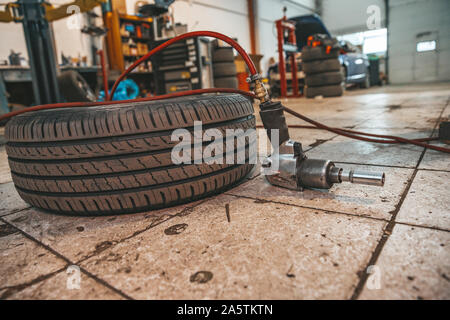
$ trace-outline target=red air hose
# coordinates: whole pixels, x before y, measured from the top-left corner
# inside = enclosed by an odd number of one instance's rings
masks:
[[[104,52],[103,50],[101,50],[97,51],[97,53],[100,57],[101,68],[102,74],[103,83],[105,96],[105,101],[107,101],[109,100],[108,79],[106,68],[106,66]]]
[[[154,97],[140,98],[131,100],[113,101],[108,101],[88,103],[83,102],[73,103],[61,103],[42,105],[32,107],[22,110],[8,113],[0,116],[0,121],[27,112],[58,108],[81,107],[85,107],[137,102],[159,100],[185,96],[208,93],[236,93],[248,96],[252,98],[257,98],[253,93],[234,89],[220,88],[211,88],[209,89],[200,89],[173,93]],[[252,60],[241,46],[234,40],[223,34],[211,31],[197,31],[183,34],[169,40],[155,48],[139,59],[123,72],[115,82],[109,95],[109,99],[112,99],[114,93],[119,83],[132,71],[141,63],[147,60],[154,54],[160,51],[174,43],[181,40],[201,36],[217,38],[224,41],[237,50],[244,60],[247,65],[252,76],[257,75],[257,71]],[[450,153],[450,149],[436,146],[425,143],[423,142],[433,140],[435,138],[428,138],[412,140],[396,136],[382,135],[378,135],[345,129],[333,128],[329,127],[300,114],[288,108],[284,107],[285,111],[301,119],[314,125],[316,128],[330,131],[350,138],[369,142],[382,143],[408,143],[443,152]],[[384,139],[373,139],[362,136],[370,136]],[[105,87],[105,94],[107,90]]]
[[[59,103],[53,104],[39,105],[16,111],[5,114],[0,116],[0,121],[10,118],[17,115],[29,112],[36,111],[59,108],[80,107],[86,107],[119,104],[140,102],[149,101],[160,100],[178,97],[201,94],[210,93],[236,93],[248,96],[252,98],[256,98],[254,94],[250,92],[235,89],[227,88],[206,88],[173,93],[153,97],[149,97],[126,100],[116,101],[86,102]]]
[[[135,62],[123,72],[115,82],[113,86],[110,95],[111,99],[119,83],[133,70],[141,63],[149,59],[151,56],[167,47],[176,42],[185,39],[203,36],[216,38],[224,41],[232,46],[241,55],[248,67],[251,75],[256,75],[257,73],[256,67],[255,67],[253,62],[244,49],[235,41],[227,36],[220,33],[215,32],[211,31],[197,31],[186,33],[173,38],[167,41],[155,48],[139,59]]]
[[[347,129],[337,128],[332,128],[332,129],[344,132],[367,136],[378,137],[382,138],[385,136],[381,135],[368,133]],[[288,128],[309,129],[314,129],[330,131],[327,128],[314,126],[315,125],[298,125],[294,124],[294,125],[290,124]],[[378,140],[372,139],[371,142],[380,143],[391,144],[395,144],[402,143],[402,142],[395,140]],[[427,141],[435,141],[439,139],[437,137],[433,137],[431,138],[425,138],[413,139],[412,141],[426,142]],[[264,128],[264,126],[262,125],[256,125],[257,128]],[[356,138],[354,137],[349,137],[352,138]],[[367,140],[362,140],[365,141]]]
[[[303,120],[312,124],[318,128],[326,130],[340,135],[359,140],[368,142],[383,143],[406,143],[424,147],[443,152],[450,153],[450,149],[436,146],[421,142],[421,139],[416,140],[412,140],[396,136],[386,135],[373,134],[350,130],[333,128],[329,127],[311,119],[296,112],[288,108],[284,107],[284,110],[298,118]],[[393,139],[389,140],[374,139],[362,137],[358,136],[359,135],[372,136],[387,139]]]

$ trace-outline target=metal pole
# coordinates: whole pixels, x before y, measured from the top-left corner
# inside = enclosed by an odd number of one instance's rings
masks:
[[[293,91],[293,96],[295,97],[299,97],[299,90],[297,72],[297,64],[294,52],[291,52],[290,60],[291,66],[291,76],[292,74],[291,80]],[[295,25],[292,26],[294,27],[289,29],[289,40],[290,44],[297,45],[296,38],[295,29]]]
[[[389,40],[390,40],[389,33],[390,23],[389,18],[390,10],[389,6],[390,6],[389,0],[385,0],[384,2],[385,6],[385,20],[386,28],[387,46],[385,58],[385,70],[386,84],[390,84],[389,75],[389,49],[390,45]]]
[[[256,54],[256,48],[255,29],[255,21],[254,4],[254,0],[247,0],[248,13],[250,38],[251,46],[251,54]]]
[[[57,63],[51,26],[45,17],[45,10],[43,6],[43,0],[19,0],[21,7],[23,18],[22,22],[26,41],[32,78],[32,84],[34,96],[34,102],[37,104],[44,104],[61,102],[57,79]]]
[[[10,111],[8,107],[8,102],[6,89],[2,73],[0,73],[0,115],[3,114],[10,112]]]
[[[283,19],[276,21],[277,32],[278,48],[279,58],[278,65],[278,69],[280,76],[280,93],[281,97],[286,97],[287,95],[287,88],[286,71],[284,53],[284,39],[282,23]]]
[[[103,50],[98,50],[97,53],[100,57],[101,69],[102,74],[103,84],[105,95],[105,101],[108,101],[109,99],[109,93],[108,78],[107,74],[105,58]]]

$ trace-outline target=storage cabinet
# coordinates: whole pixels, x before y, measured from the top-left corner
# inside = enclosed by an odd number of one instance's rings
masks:
[[[154,74],[156,93],[158,95],[193,89],[209,88],[213,87],[213,83],[211,59],[211,52],[209,40],[202,38],[197,38],[193,39],[186,39],[171,45],[153,57],[152,62]],[[168,40],[154,41],[153,48]]]
[[[153,22],[152,18],[144,18],[120,13],[116,10],[104,13],[104,19],[105,25],[108,29],[106,39],[109,69],[123,71],[130,65],[148,52],[152,44],[154,37],[153,26]],[[138,71],[152,71],[150,62],[138,66]]]

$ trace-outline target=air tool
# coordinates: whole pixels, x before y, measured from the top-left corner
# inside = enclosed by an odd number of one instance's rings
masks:
[[[248,80],[255,83],[255,94],[260,101],[260,116],[272,146],[273,151],[272,154],[263,160],[262,165],[266,177],[269,183],[276,186],[296,190],[302,190],[305,188],[312,188],[329,189],[336,183],[346,182],[378,186],[383,186],[385,181],[385,174],[382,172],[368,172],[352,170],[347,170],[336,166],[331,160],[313,159],[308,158],[302,148],[301,143],[290,139],[289,132],[284,113],[284,108],[281,102],[274,102],[270,100],[270,97],[264,85],[260,76],[257,75],[248,79]]]

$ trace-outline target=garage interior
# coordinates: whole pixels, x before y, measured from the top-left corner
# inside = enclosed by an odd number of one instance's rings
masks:
[[[0,135],[0,299],[344,299],[363,300],[382,299],[429,300],[450,299],[450,193],[445,186],[450,179],[450,2],[446,0],[173,0],[51,0],[22,0],[0,4]],[[185,128],[195,141],[195,125],[203,120],[202,138],[207,129],[256,129],[254,141],[244,138],[244,162],[217,165],[206,162],[175,163],[173,131]],[[232,158],[238,161],[239,145],[233,138]],[[250,165],[251,149],[257,161]]]

